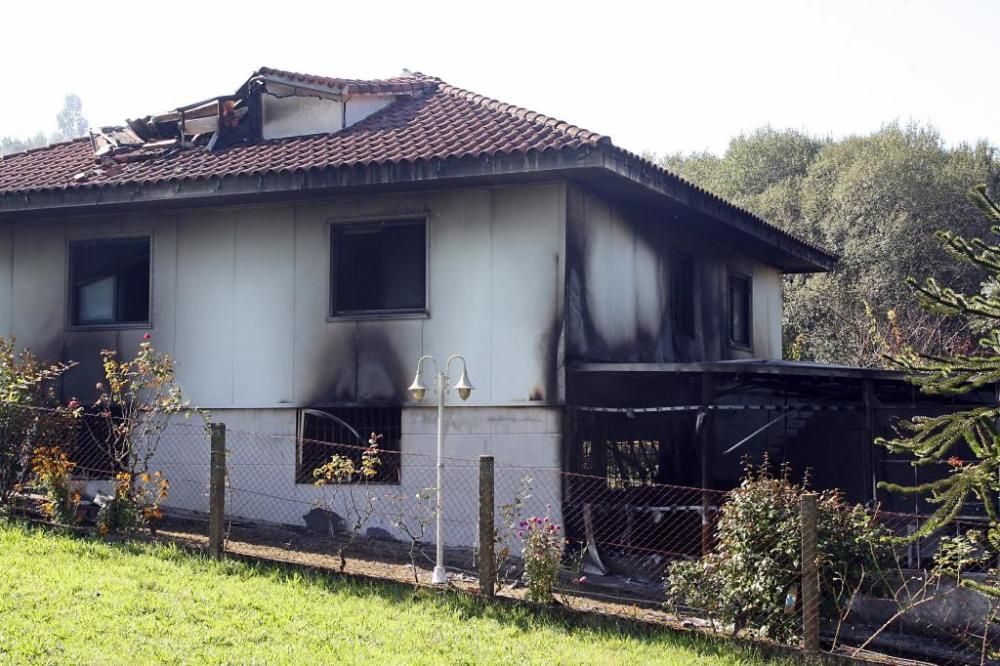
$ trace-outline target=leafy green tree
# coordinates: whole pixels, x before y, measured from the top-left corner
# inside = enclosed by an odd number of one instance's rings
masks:
[[[935,417],[918,417],[903,423],[905,436],[877,442],[892,451],[912,454],[918,465],[946,464],[951,468],[947,476],[932,482],[911,486],[882,483],[890,491],[913,495],[928,495],[937,508],[917,535],[925,535],[951,523],[971,501],[981,504],[989,521],[987,530],[970,536],[987,562],[1000,558],[1000,433],[997,426],[1000,415],[1000,406],[988,405]],[[908,352],[896,358],[896,362],[911,373],[912,380],[923,392],[948,396],[961,395],[1000,383],[1000,298],[986,290],[968,292],[929,277],[922,284],[911,278],[907,284],[916,291],[922,307],[945,316],[965,319],[983,331],[976,348],[966,353],[943,356]],[[937,234],[948,256],[977,270],[991,286],[1000,282],[1000,245],[977,238],[970,240],[948,229]],[[972,201],[991,221],[991,234],[1000,237],[1000,206],[988,197],[986,186],[979,186],[974,191]],[[962,582],[992,596],[1000,597],[1000,571],[993,569],[994,584],[985,584],[971,579]],[[971,460],[962,459],[957,454],[963,445],[973,455]]]

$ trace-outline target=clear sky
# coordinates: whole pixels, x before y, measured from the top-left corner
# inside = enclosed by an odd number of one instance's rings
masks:
[[[766,124],[835,136],[869,132],[894,119],[934,123],[949,143],[986,138],[1000,145],[1000,88],[995,73],[1000,50],[1000,0],[831,0],[696,0],[652,2],[480,2],[389,1],[299,3],[294,1],[167,3],[129,2],[68,3],[35,0],[5,3],[0,15],[0,59],[4,73],[0,110],[0,136],[53,131],[64,93],[79,93],[92,126],[110,124],[233,91],[259,65],[347,78],[396,76],[404,67],[610,135],[616,144],[635,151],[724,150],[730,136]]]

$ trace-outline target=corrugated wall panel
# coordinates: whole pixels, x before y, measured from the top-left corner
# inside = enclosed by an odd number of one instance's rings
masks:
[[[292,376],[293,363],[295,234],[293,213],[290,207],[259,209],[245,209],[235,213],[234,326],[231,351],[233,358],[234,388],[234,405],[271,405],[293,401]]]
[[[491,286],[492,358],[491,390],[494,402],[545,401],[558,399],[558,353],[562,324],[561,306],[563,229],[560,220],[563,210],[561,188],[545,187],[494,190],[493,199],[492,268]]]
[[[442,362],[452,353],[460,353],[465,357],[475,390],[469,400],[469,404],[490,404],[493,398],[489,379],[492,375],[491,338],[494,326],[491,314],[492,247],[491,230],[492,223],[491,194],[489,190],[476,190],[435,198],[430,228],[429,307],[431,316],[423,322],[423,352],[430,354]],[[409,362],[411,380],[417,357],[413,357]]]
[[[179,362],[178,379],[197,404],[213,407],[234,405],[234,358],[233,351],[235,291],[234,287],[235,265],[234,213],[230,210],[186,214],[180,218],[178,228],[176,320],[176,356]]]

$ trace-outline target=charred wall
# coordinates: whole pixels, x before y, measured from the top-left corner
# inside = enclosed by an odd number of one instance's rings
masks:
[[[720,239],[698,235],[694,213],[633,211],[573,186],[567,192],[566,358],[570,361],[611,362],[678,362],[711,361],[735,358],[781,358],[781,311],[780,272],[724,244]],[[750,351],[733,348],[728,341],[727,279],[730,271],[751,276],[753,292],[752,323],[753,345]],[[694,326],[690,334],[676,329],[671,312],[671,263],[679,251],[693,258],[694,274],[693,286]]]

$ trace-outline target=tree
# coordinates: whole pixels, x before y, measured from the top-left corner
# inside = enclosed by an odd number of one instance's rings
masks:
[[[82,113],[82,101],[78,95],[71,93],[65,96],[64,105],[62,109],[56,116],[58,130],[53,137],[53,141],[66,140],[78,138],[87,134],[89,130],[89,123]]]
[[[42,147],[48,144],[44,132],[39,132],[33,136],[19,139],[19,138],[9,136],[0,138],[0,155],[4,155],[18,152],[22,152],[33,148]]]
[[[905,436],[877,442],[892,451],[912,454],[916,465],[948,464],[950,471],[944,478],[929,483],[910,486],[882,483],[882,487],[894,492],[927,495],[938,506],[916,535],[926,535],[950,524],[970,501],[981,502],[988,519],[987,529],[969,536],[977,548],[966,550],[986,555],[985,562],[1000,557],[1000,433],[997,426],[1000,415],[1000,405],[989,405],[935,417],[918,417],[903,423]],[[1000,383],[1000,299],[992,289],[969,292],[929,277],[922,284],[910,278],[907,283],[916,293],[922,307],[944,316],[961,318],[983,332],[975,349],[967,353],[944,356],[906,352],[893,360],[912,374],[910,379],[926,393],[950,396],[961,395]],[[1000,245],[975,238],[970,241],[950,230],[938,232],[937,236],[950,258],[978,270],[987,285],[1000,284]],[[972,201],[991,221],[990,233],[1000,237],[1000,206],[988,197],[986,185],[981,185],[973,191]],[[993,569],[995,583],[987,584],[968,579],[961,582],[1000,599],[1000,571]],[[957,454],[964,444],[973,459],[962,459]]]

